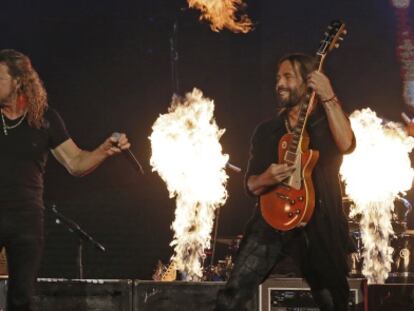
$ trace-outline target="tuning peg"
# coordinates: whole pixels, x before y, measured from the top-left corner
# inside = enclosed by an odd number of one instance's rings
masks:
[[[342,37],[338,37],[338,38],[339,41],[343,41],[345,39]]]
[[[337,42],[334,46],[335,48],[339,48],[340,44],[338,43]]]
[[[346,29],[342,31],[343,36],[344,35],[347,35],[347,30]]]

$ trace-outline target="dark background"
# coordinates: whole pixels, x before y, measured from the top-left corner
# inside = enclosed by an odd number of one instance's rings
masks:
[[[404,107],[401,91],[400,69],[395,53],[395,24],[394,11],[387,0],[265,0],[247,1],[247,12],[255,23],[255,30],[248,34],[235,34],[225,30],[220,33],[212,32],[207,23],[198,21],[199,12],[185,8],[187,2],[178,0],[55,0],[2,2],[0,13],[0,48],[14,48],[29,55],[45,84],[49,95],[49,103],[61,113],[72,137],[79,146],[86,149],[96,148],[112,131],[125,131],[133,145],[131,149],[144,165],[146,176],[139,176],[124,157],[111,158],[91,175],[79,179],[71,177],[51,156],[46,173],[45,201],[56,203],[59,210],[78,224],[107,248],[107,253],[102,253],[85,244],[84,252],[85,277],[90,278],[150,278],[157,259],[168,260],[172,253],[169,243],[172,238],[171,226],[175,205],[169,197],[165,184],[149,167],[151,126],[159,115],[167,111],[173,91],[171,75],[170,40],[174,22],[178,24],[179,93],[183,94],[197,87],[216,102],[215,114],[218,125],[226,130],[221,142],[232,163],[245,168],[248,156],[249,140],[256,124],[272,115],[275,107],[273,89],[276,60],[287,53],[299,51],[313,54],[318,47],[321,36],[332,18],[346,21],[349,33],[340,49],[330,55],[324,67],[347,111],[371,106],[381,117],[397,121]],[[45,253],[40,277],[76,277],[77,238],[47,216]],[[229,172],[228,190],[230,197],[221,210],[218,236],[225,237],[240,234],[254,207],[254,201],[246,196],[243,189],[243,175]],[[218,245],[219,259],[227,253],[226,247]]]

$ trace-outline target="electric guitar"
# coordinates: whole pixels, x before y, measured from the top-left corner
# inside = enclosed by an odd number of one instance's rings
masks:
[[[278,155],[279,163],[292,165],[296,168],[293,174],[288,178],[260,197],[261,212],[266,222],[276,229],[283,231],[291,230],[296,227],[305,226],[309,221],[313,213],[315,205],[315,195],[312,180],[312,172],[317,162],[319,155],[319,151],[309,149],[309,136],[305,129],[309,112],[309,107],[313,107],[316,101],[316,93],[313,91],[308,102],[305,102],[300,108],[298,120],[296,127],[291,132],[284,135],[281,139],[278,145]],[[345,24],[340,21],[336,20],[331,22],[327,30],[324,35],[316,55],[318,59],[318,71],[321,71],[324,60],[329,51],[335,47],[339,47],[339,41],[344,39],[341,36],[346,34]]]

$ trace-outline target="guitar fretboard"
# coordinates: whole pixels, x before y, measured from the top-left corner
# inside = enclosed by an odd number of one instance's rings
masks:
[[[306,127],[307,119],[308,107],[315,102],[316,95],[314,91],[313,91],[310,97],[310,100],[303,102],[300,108],[297,123],[292,132],[292,138],[289,144],[288,149],[285,155],[285,161],[288,163],[293,164],[296,162],[297,156],[299,152],[299,147],[305,127]],[[322,67],[324,56],[317,53],[316,56],[318,59],[318,71],[320,71]]]

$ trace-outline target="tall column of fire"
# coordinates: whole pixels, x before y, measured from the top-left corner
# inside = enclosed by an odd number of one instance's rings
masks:
[[[171,198],[175,196],[176,202],[175,219],[172,225],[174,237],[170,245],[174,247],[174,254],[171,260],[188,281],[199,281],[202,277],[202,262],[205,257],[204,250],[210,247],[211,233],[216,209],[223,205],[227,199],[226,184],[228,177],[225,171],[225,167],[229,157],[222,153],[222,148],[219,141],[225,130],[219,129],[213,117],[214,109],[213,101],[203,97],[202,91],[194,89],[192,93],[186,94],[185,98],[175,97],[167,113],[159,116],[152,128],[153,132],[150,137],[152,153],[150,162],[153,168],[166,183]]]
[[[391,269],[393,249],[390,245],[390,238],[394,234],[391,221],[395,198],[400,194],[410,189],[413,181],[414,171],[411,167],[409,155],[414,146],[414,139],[407,135],[401,124],[390,122],[385,124],[375,113],[368,108],[353,113],[350,118],[352,127],[356,137],[356,148],[353,153],[344,157],[340,172],[345,183],[346,194],[355,202],[353,214],[361,214],[360,228],[363,245],[363,257],[364,261],[362,273],[367,277],[369,283],[374,284],[384,283]]]

